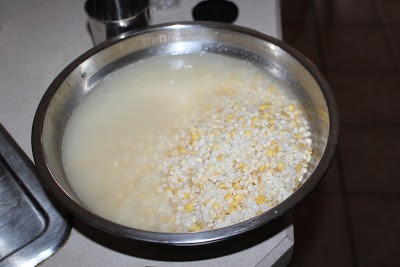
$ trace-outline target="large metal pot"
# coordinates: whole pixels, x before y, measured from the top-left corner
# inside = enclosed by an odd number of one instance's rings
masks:
[[[333,95],[327,83],[313,64],[293,48],[276,39],[246,28],[223,24],[197,23],[183,23],[155,26],[121,35],[98,45],[81,56],[64,69],[52,83],[41,100],[34,119],[32,135],[32,145],[35,162],[47,190],[75,216],[97,228],[117,236],[140,241],[178,246],[187,246],[213,243],[232,238],[258,228],[279,217],[292,208],[314,188],[326,172],[332,160],[338,142],[339,122],[337,110]],[[311,126],[313,145],[313,156],[307,174],[300,187],[287,199],[267,212],[244,222],[220,229],[195,233],[163,233],[146,231],[123,226],[101,217],[88,210],[78,198],[69,184],[64,171],[61,156],[61,145],[64,129],[71,113],[85,95],[89,93],[96,83],[105,76],[135,61],[158,55],[197,53],[203,51],[225,55],[246,60],[260,66],[287,83],[303,104]]]

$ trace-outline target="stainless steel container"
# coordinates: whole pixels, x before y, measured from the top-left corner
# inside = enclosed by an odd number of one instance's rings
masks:
[[[97,0],[86,0],[84,7],[86,12],[88,15],[88,21],[93,40],[95,45],[110,38],[128,31],[147,26],[150,18],[150,14],[149,10],[150,4],[150,0],[137,0],[133,1],[125,0],[105,0],[101,1]]]
[[[84,221],[97,228],[117,236],[145,242],[178,246],[190,246],[213,243],[232,238],[261,227],[290,210],[314,188],[326,172],[333,158],[338,141],[339,131],[339,118],[334,98],[328,84],[314,65],[297,51],[281,41],[249,29],[232,25],[202,22],[204,23],[182,23],[154,26],[113,38],[93,48],[78,58],[63,70],[50,86],[41,100],[35,116],[32,135],[32,146],[34,158],[43,182],[49,192],[73,214]],[[261,67],[289,85],[304,107],[311,127],[313,144],[313,156],[307,174],[300,187],[287,199],[267,212],[244,222],[220,229],[195,233],[164,233],[145,231],[124,226],[105,219],[88,210],[76,195],[69,184],[63,168],[61,153],[61,145],[64,129],[71,113],[79,103],[103,77],[135,61],[160,55],[198,53],[203,51],[224,55],[249,61]]]

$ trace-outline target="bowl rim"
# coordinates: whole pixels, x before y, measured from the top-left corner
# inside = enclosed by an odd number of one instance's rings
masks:
[[[259,227],[281,216],[298,204],[320,181],[332,162],[338,143],[340,126],[338,109],[332,92],[328,83],[313,63],[298,51],[282,41],[270,36],[248,28],[231,24],[211,22],[188,22],[184,21],[154,25],[144,28],[124,33],[99,44],[84,53],[67,66],[54,80],[44,94],[39,104],[34,117],[31,140],[33,156],[36,166],[47,192],[74,215],[85,222],[99,229],[119,237],[151,243],[164,244],[178,246],[190,246],[208,244],[232,238]],[[232,31],[247,35],[276,45],[297,60],[312,76],[320,87],[327,105],[330,125],[326,147],[317,166],[306,182],[286,199],[266,212],[250,219],[239,223],[218,229],[192,233],[168,233],[148,231],[125,226],[99,216],[75,202],[63,189],[54,178],[45,159],[42,138],[43,125],[47,109],[54,95],[67,76],[83,62],[92,56],[108,47],[132,37],[145,33],[179,27],[204,27],[217,30]]]

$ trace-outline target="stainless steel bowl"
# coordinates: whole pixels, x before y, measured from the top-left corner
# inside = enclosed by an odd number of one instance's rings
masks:
[[[49,193],[62,203],[70,212],[82,220],[97,228],[117,236],[133,240],[178,246],[188,246],[213,243],[232,238],[263,226],[290,210],[314,188],[326,172],[332,160],[338,142],[339,128],[339,118],[334,98],[328,84],[313,64],[298,52],[281,41],[247,28],[217,23],[196,22],[160,25],[121,35],[98,45],[81,56],[64,69],[48,88],[39,105],[34,120],[32,134],[32,148],[35,161],[43,182]],[[195,233],[163,233],[140,230],[118,224],[97,215],[86,208],[72,189],[64,172],[61,155],[61,144],[65,127],[71,113],[80,102],[104,76],[136,61],[160,55],[199,53],[203,51],[224,55],[249,61],[263,68],[288,84],[305,108],[312,129],[313,153],[308,172],[300,187],[287,199],[265,213],[244,222],[220,229]]]

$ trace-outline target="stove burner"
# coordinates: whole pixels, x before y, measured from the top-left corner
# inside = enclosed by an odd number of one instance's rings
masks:
[[[194,20],[209,21],[215,21],[220,22],[233,23],[237,19],[239,11],[237,5],[232,2],[224,0],[206,0],[208,1],[203,1],[197,4],[193,9],[192,13]]]

